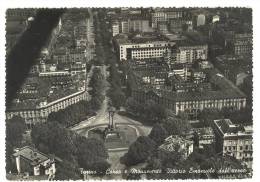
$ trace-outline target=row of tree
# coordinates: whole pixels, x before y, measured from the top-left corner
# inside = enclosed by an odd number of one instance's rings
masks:
[[[69,127],[74,125],[90,117],[95,115],[95,112],[91,104],[91,102],[85,101],[81,101],[68,107],[62,110],[56,111],[58,112],[53,112],[48,116],[47,121],[56,121],[60,124],[66,127]]]
[[[120,109],[120,107],[125,105],[126,98],[125,94],[122,90],[121,78],[121,74],[119,73],[117,68],[116,67],[114,63],[111,63],[109,69],[110,77],[109,75],[110,88],[108,91],[108,96],[110,97],[112,104],[115,108]]]
[[[94,110],[98,110],[100,108],[105,97],[103,91],[104,86],[105,82],[104,80],[104,76],[101,72],[101,69],[96,67],[93,70],[93,74],[91,79],[89,83],[89,87],[91,87],[91,90],[89,92],[91,96],[91,105]]]
[[[89,101],[81,101],[56,112],[51,113],[48,117],[47,121],[56,121],[66,127],[72,126],[80,122],[89,118],[90,117],[95,115],[95,111],[99,109],[104,99],[103,91],[104,83],[104,77],[101,72],[100,68],[94,68],[92,77],[89,83],[89,87],[91,87],[91,89],[89,92],[91,96],[91,100]]]
[[[110,66],[109,67],[108,71],[110,72],[108,80],[110,84],[110,88],[107,93],[110,99],[111,99],[111,103],[114,107],[118,109],[122,106],[124,106],[126,98],[125,95],[126,94],[122,91],[122,87],[121,80],[122,75],[123,74],[119,73],[117,65],[116,57],[112,51],[112,41],[111,36],[112,38],[111,32],[108,31],[111,25],[107,24],[105,20],[105,14],[100,10],[98,11],[98,15],[96,18],[97,24],[96,22],[98,29],[97,27],[96,43],[102,45],[102,50],[100,53],[105,60],[106,65]]]

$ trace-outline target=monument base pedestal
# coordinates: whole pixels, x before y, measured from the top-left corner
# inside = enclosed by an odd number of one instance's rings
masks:
[[[119,131],[118,131],[114,128],[106,128],[104,132],[104,138],[105,142],[107,141],[111,142],[112,141],[120,141],[121,139],[121,137]]]

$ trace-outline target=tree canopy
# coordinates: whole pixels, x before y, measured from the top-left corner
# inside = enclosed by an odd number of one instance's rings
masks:
[[[128,152],[121,158],[121,162],[128,166],[134,165],[143,162],[147,161],[146,160],[152,153],[155,148],[156,145],[154,141],[148,137],[146,136],[140,136],[134,143],[130,145]]]
[[[158,123],[154,125],[149,135],[150,138],[154,141],[155,141],[158,146],[162,144],[164,141],[167,136],[168,138],[168,133],[166,129],[160,124],[158,124]]]
[[[61,158],[62,160],[70,162],[72,166],[78,166],[85,169],[94,169],[98,172],[103,173],[109,166],[108,162],[106,161],[108,157],[107,151],[105,148],[104,143],[97,139],[91,138],[86,138],[68,130],[63,127],[58,122],[52,121],[53,122],[48,122],[37,125],[33,127],[31,134],[32,140],[38,150],[48,154],[53,154]],[[66,170],[65,168],[61,170]]]

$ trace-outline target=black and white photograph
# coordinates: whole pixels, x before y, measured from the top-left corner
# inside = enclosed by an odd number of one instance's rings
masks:
[[[5,70],[6,74],[5,97],[5,165],[5,175],[7,180],[22,181],[57,180],[130,180],[245,179],[252,179],[255,172],[253,168],[254,133],[253,120],[253,61],[260,61],[253,59],[253,12],[251,7],[144,7],[140,7],[24,8],[8,8],[5,12]]]

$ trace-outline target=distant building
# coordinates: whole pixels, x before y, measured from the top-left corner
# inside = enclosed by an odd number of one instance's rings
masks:
[[[191,63],[196,60],[200,59],[205,60],[207,60],[208,56],[208,45],[206,44],[198,44],[196,45],[180,45],[178,46],[179,54],[177,52],[177,62],[184,63]]]
[[[215,23],[220,21],[220,16],[218,15],[214,15],[212,18],[212,23]]]
[[[123,20],[125,21],[121,21],[121,32],[124,33],[129,33],[129,24],[128,20]]]
[[[207,61],[200,61],[199,64],[199,68],[202,69],[208,69],[213,68],[213,64],[211,62]]]
[[[29,173],[29,175],[33,175],[35,176],[42,175],[46,175],[53,176],[56,172],[55,163],[54,159],[51,158],[47,155],[42,153],[31,147],[27,146],[24,147],[19,149],[15,149],[15,154],[14,152],[13,157],[15,161],[18,173],[18,174],[23,173]]]
[[[206,18],[204,14],[199,14],[197,17],[197,27],[204,25],[205,25]]]
[[[119,29],[119,25],[118,22],[116,22],[112,24],[112,36],[115,36],[119,34],[120,33]]]
[[[57,61],[59,63],[65,63],[69,61],[67,53],[67,51],[64,47],[64,49],[58,49],[53,52],[53,59]]]
[[[200,148],[204,148],[205,146],[209,146],[213,147],[211,145],[215,143],[215,137],[213,129],[210,127],[205,127],[203,128],[193,128],[194,134],[194,141],[196,145]]]
[[[178,33],[182,32],[183,28],[183,25],[187,24],[185,23],[187,22],[182,19],[170,19],[169,24],[169,31],[173,33]]]
[[[174,151],[176,151],[182,153],[185,160],[193,151],[193,144],[194,146],[193,140],[175,135],[172,135],[165,139],[164,143],[160,146],[159,145],[159,149],[171,152]]]
[[[251,73],[251,69],[248,65],[252,60],[251,61],[252,58],[247,56],[229,55],[220,55],[215,58],[215,65],[224,75],[226,77],[238,86],[239,85],[243,84],[245,79],[250,75],[253,73]]]
[[[188,74],[188,70],[186,65],[182,64],[173,64],[175,65],[171,65],[171,69],[172,73],[176,76],[176,75],[180,76],[183,80],[187,80]]]
[[[139,63],[136,61],[132,61],[131,63],[131,67],[135,74],[142,80],[144,84],[150,84],[156,87],[157,88],[161,88],[159,87],[164,86],[166,81],[168,77],[168,71],[169,69],[167,64],[161,60],[155,59],[143,59],[141,63]]]
[[[39,73],[39,77],[67,77],[71,76],[71,73],[68,71],[52,71],[48,72],[43,72]]]
[[[156,29],[158,28],[158,23],[161,22],[167,22],[171,19],[182,18],[183,16],[183,10],[179,9],[174,9],[170,8],[172,9],[162,8],[157,8],[153,14],[152,12],[152,27]]]
[[[151,30],[150,31],[149,20],[147,19],[137,18],[133,19],[135,18],[129,20],[129,31],[132,32],[150,32]]]
[[[81,61],[86,61],[86,54],[85,50],[86,52],[85,48],[77,48],[75,49],[69,49],[67,50],[68,60],[71,63]]]
[[[216,44],[212,44],[214,45],[210,45],[209,48],[209,55],[211,58],[215,58],[217,56],[225,54],[224,53],[224,51],[223,47]]]
[[[171,63],[177,63],[175,64],[186,63],[194,63],[195,60],[207,60],[208,58],[208,45],[203,43],[193,43],[183,42],[181,43],[177,43],[175,48],[169,49],[169,50],[165,56],[168,60],[171,60]]]
[[[144,103],[148,100],[152,99],[158,104],[162,105],[166,108],[172,110],[175,114],[179,114],[181,112],[185,112],[191,115],[196,115],[197,112],[207,108],[214,108],[220,110],[225,107],[226,108],[232,108],[238,110],[245,108],[246,104],[246,95],[235,86],[232,82],[228,80],[222,75],[212,70],[207,70],[209,71],[207,75],[209,80],[205,86],[209,89],[204,89],[202,84],[197,84],[197,91],[190,91],[190,89],[186,89],[189,91],[179,92],[172,90],[166,89],[162,89],[158,90],[151,87],[144,87],[143,85],[139,85],[137,88],[133,88],[132,93],[133,98],[140,103]],[[215,91],[214,87],[220,88]],[[210,86],[207,85],[210,84]]]
[[[20,17],[24,18],[33,17],[36,15],[37,11],[36,9],[32,8],[27,8],[25,9],[22,8],[18,9],[8,9],[6,12],[6,16],[9,17]]]
[[[163,34],[167,34],[168,32],[168,23],[166,22],[161,21],[160,23],[159,21],[157,27],[159,28],[157,28],[159,32]]]
[[[75,93],[72,93],[63,97],[62,95],[59,95],[48,102],[46,100],[44,101],[37,101],[40,99],[32,100],[20,101],[19,99],[15,100],[11,108],[7,109],[6,112],[6,118],[10,120],[13,116],[18,115],[25,119],[25,121],[29,128],[37,123],[46,121],[49,114],[53,112],[56,112],[78,102],[83,100],[87,100],[87,94],[85,90],[82,91],[79,91]]]
[[[242,125],[234,124],[229,120],[231,119],[221,119],[217,120],[214,120],[214,130],[216,134],[216,149],[223,155],[229,155],[234,157],[239,160],[242,164],[246,164],[247,168],[252,168],[252,162],[253,158],[252,151],[253,153],[252,138],[253,140],[252,133],[253,135],[252,125]]]
[[[119,51],[119,56],[120,60],[137,59],[155,58],[159,58],[164,56],[165,52],[173,45],[176,43],[172,43],[165,41],[154,41],[152,42],[136,43],[132,42],[124,43],[118,43]]]
[[[243,34],[235,34],[234,41],[234,45],[233,43],[234,49],[234,54],[237,55],[251,55],[252,53],[253,46],[252,41],[252,34],[250,33],[247,33]]]

